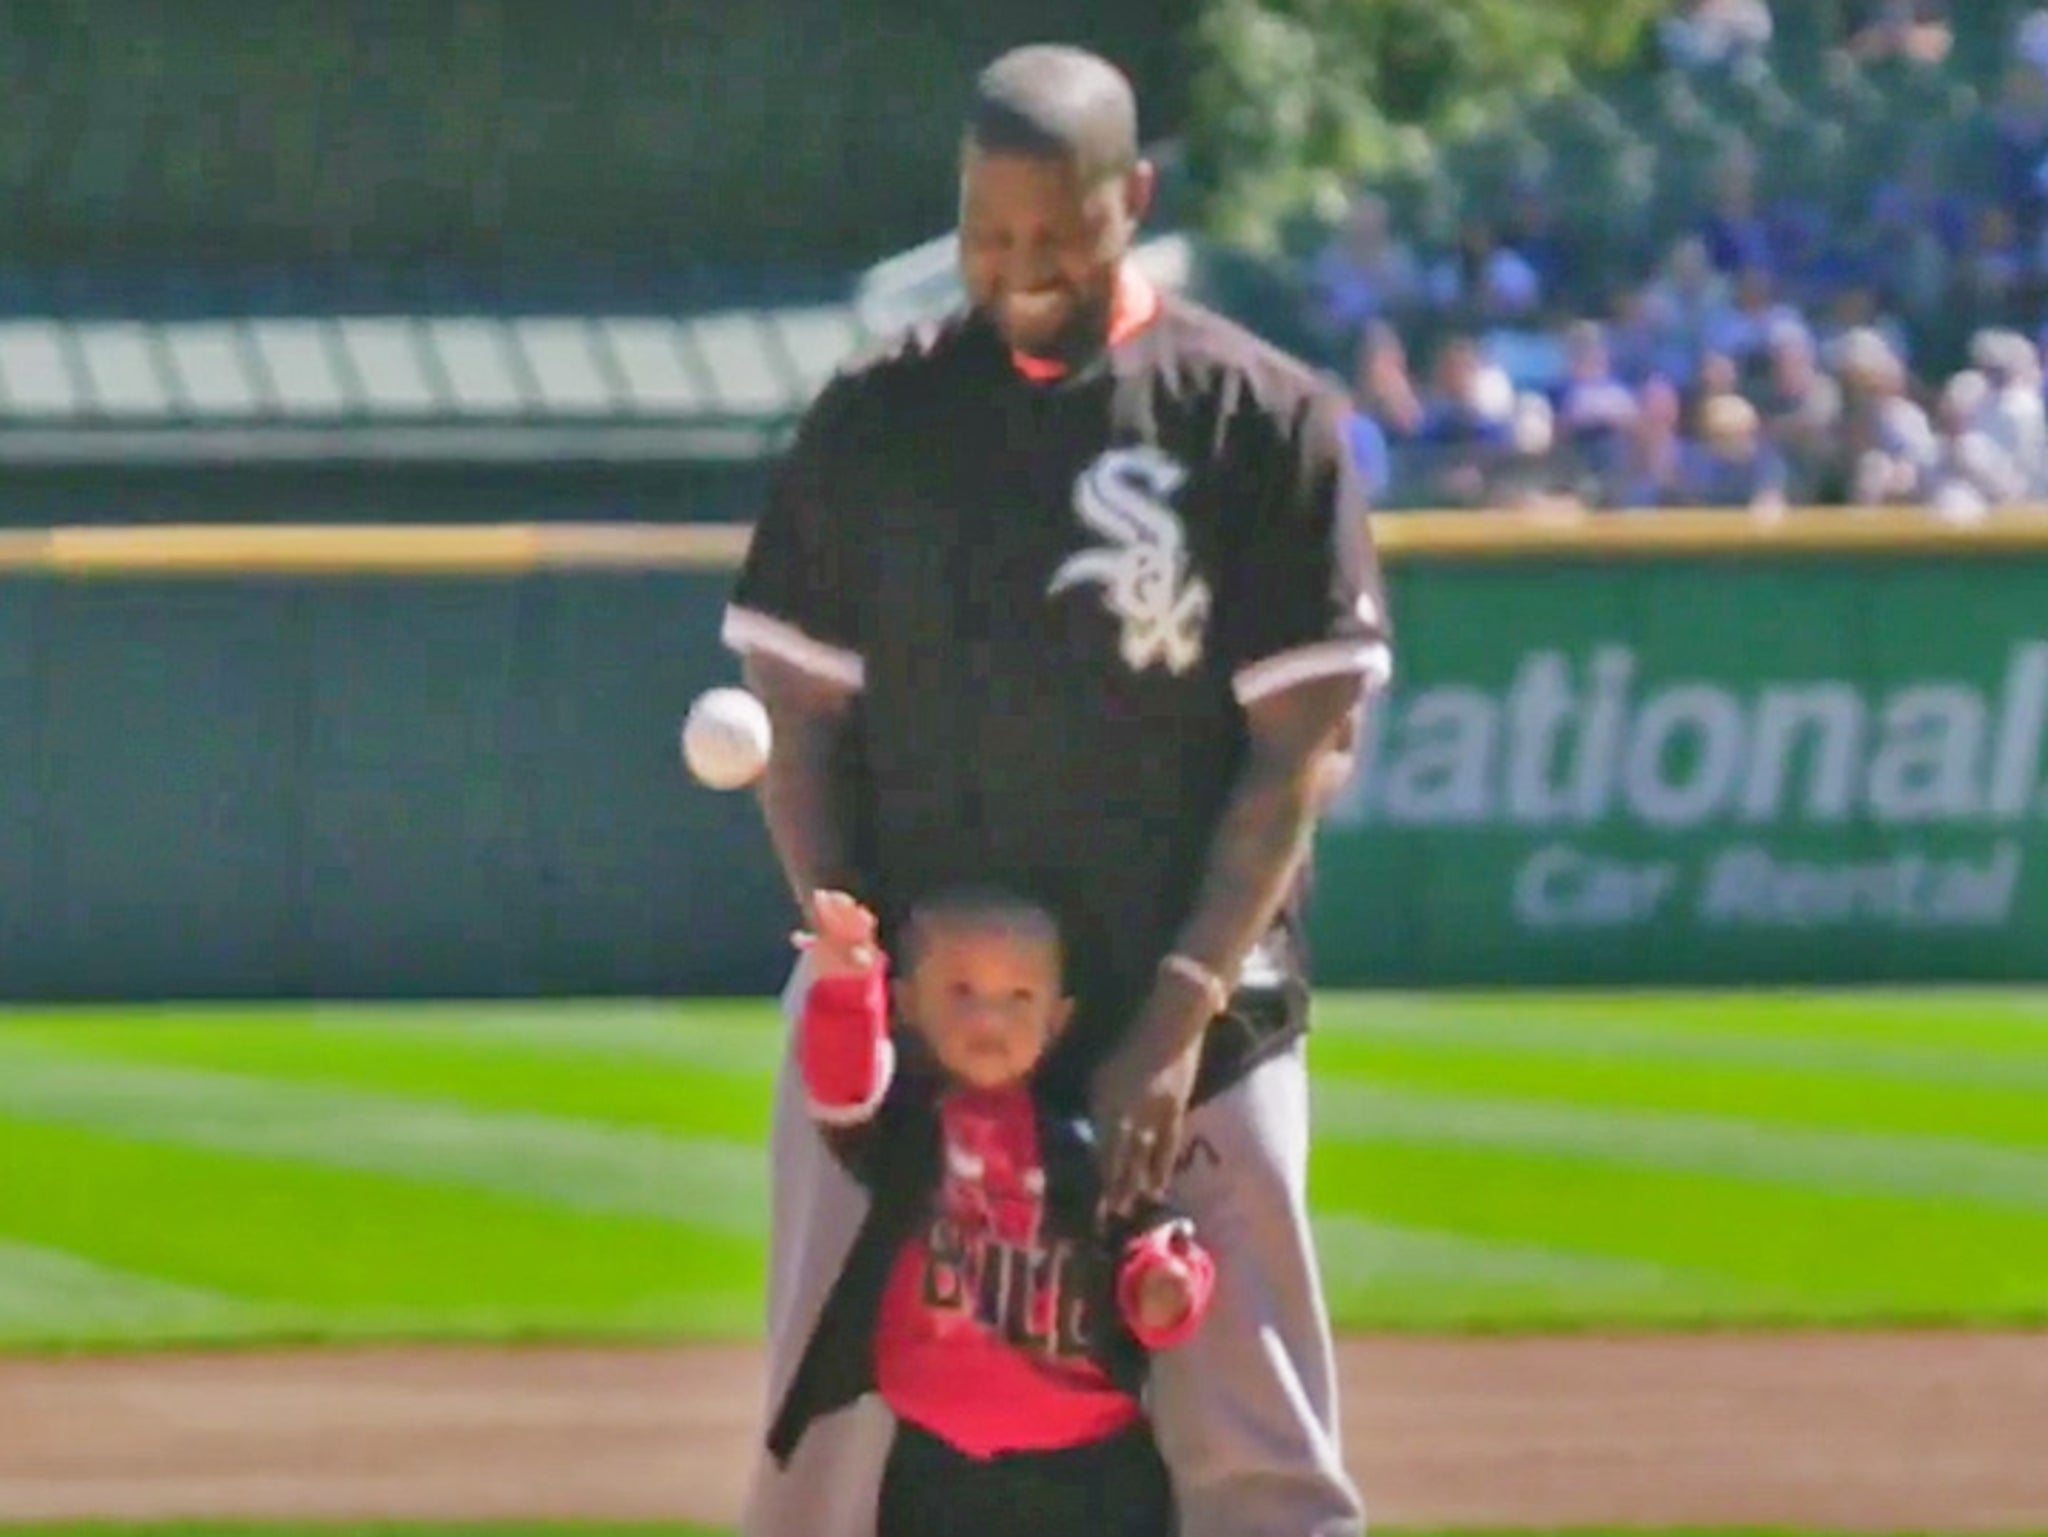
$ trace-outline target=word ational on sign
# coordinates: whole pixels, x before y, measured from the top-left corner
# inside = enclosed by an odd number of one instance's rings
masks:
[[[1849,678],[1649,679],[1637,653],[1624,644],[1527,652],[1502,690],[1439,682],[1386,699],[1365,764],[1332,819],[1338,827],[1420,829],[1512,861],[1500,892],[1516,925],[1528,929],[1625,928],[1679,917],[1707,927],[1887,926],[1901,929],[1996,928],[2008,923],[2022,881],[2027,843],[2048,812],[2048,642],[2011,645],[1992,687],[1959,678],[1918,677],[1880,688]]]

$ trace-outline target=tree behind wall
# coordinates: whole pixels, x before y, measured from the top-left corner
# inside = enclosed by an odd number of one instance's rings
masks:
[[[1272,251],[1290,219],[1305,212],[1330,214],[1358,177],[1425,170],[1437,144],[1478,133],[1530,99],[1563,90],[1580,70],[1617,66],[1633,55],[1649,22],[1670,8],[1669,0],[1206,0],[1193,31],[1188,165],[1207,232],[1230,245]]]
[[[954,215],[958,120],[973,73],[1002,48],[1051,37],[1103,50],[1131,72],[1143,92],[1149,137],[1176,130],[1190,0],[709,0],[437,0],[409,5],[380,0],[42,0],[0,7],[0,207],[0,309],[13,301],[10,268],[71,276],[103,267],[152,276],[169,268],[392,270],[407,278],[433,267],[650,270],[702,264],[843,269],[888,255],[945,227]]]

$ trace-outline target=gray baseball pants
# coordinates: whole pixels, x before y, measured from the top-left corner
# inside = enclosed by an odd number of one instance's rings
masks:
[[[1363,1505],[1342,1463],[1333,1350],[1305,1204],[1310,1108],[1305,1043],[1299,1041],[1190,1114],[1183,1165],[1172,1192],[1218,1259],[1218,1281],[1210,1315],[1189,1343],[1155,1357],[1148,1406],[1179,1497],[1181,1537],[1357,1537],[1364,1529]],[[768,1412],[780,1401],[865,1212],[866,1194],[831,1157],[807,1116],[792,1056],[786,1052],[776,1088],[771,1143],[773,1178],[768,1309]],[[877,1537],[874,1512],[894,1421],[873,1396],[812,1425],[786,1470],[759,1454],[740,1537]],[[800,964],[782,995],[784,1019],[793,1023],[806,981]]]

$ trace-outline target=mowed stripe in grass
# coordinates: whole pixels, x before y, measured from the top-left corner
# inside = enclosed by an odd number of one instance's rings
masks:
[[[212,1290],[113,1269],[62,1251],[0,1240],[0,1338],[49,1331],[86,1338],[103,1332],[142,1330],[166,1340],[211,1338],[284,1322],[257,1305]]]
[[[1642,1015],[1587,1018],[1537,1001],[1512,1017],[1451,1006],[1383,1008],[1349,999],[1325,1011],[1314,1045],[1315,1067],[1324,1076],[1487,1097],[1501,1095],[1581,1106],[1618,1106],[1732,1116],[1744,1121],[1851,1131],[1965,1136],[1974,1141],[2048,1150],[2048,1037],[2029,1029],[1997,1051],[1958,1045],[1933,1028],[1911,1043],[1784,1029],[1768,1035]],[[1768,1009],[1753,1002],[1724,1005],[1729,1010]],[[2015,1049],[2033,1036],[2031,1053]]]
[[[596,1124],[549,1114],[476,1110],[466,1105],[286,1082],[252,1075],[149,1066],[75,1053],[54,1042],[0,1037],[0,1117],[93,1128],[123,1138],[381,1173],[395,1178],[469,1187],[571,1209],[676,1219],[718,1231],[757,1235],[764,1230],[768,1182],[760,1144]]]
[[[1325,999],[1316,1048],[1318,1147],[1314,1194],[1334,1309],[1348,1327],[2044,1316],[2048,1300],[2048,1137],[2025,1101],[2048,1072],[2048,1012],[2029,996],[1546,995]],[[0,1180],[0,1237],[89,1267],[227,1299],[223,1318],[337,1319],[337,1334],[436,1328],[455,1334],[751,1331],[759,1314],[768,1085],[782,1045],[772,1005],[525,1005],[39,1012],[0,1023],[0,1169],[39,1172],[69,1158],[76,1173],[57,1183]],[[34,1328],[0,1310],[0,1338],[36,1338]],[[205,1242],[251,1251],[231,1261],[205,1257]],[[149,1230],[167,1216],[206,1242]],[[77,1309],[46,1336],[74,1337]]]
[[[1954,987],[1808,990],[1772,989],[1689,991],[1554,989],[1473,993],[1358,993],[1321,995],[1317,1005],[1322,1023],[1405,1017],[1444,1022],[1572,1022],[1588,1026],[1646,1024],[1661,1032],[1696,1032],[1727,1040],[1793,1038],[1863,1046],[1950,1047],[1970,1055],[2024,1059],[2039,1065],[2048,1049],[2048,989]]]
[[[1935,995],[1920,1040],[1899,1039],[1902,1005],[1891,997],[1566,998],[1340,999],[1326,1005],[1313,1055],[1318,1081],[1317,1204],[1502,1245],[1660,1267],[1656,1283],[1637,1287],[1627,1271],[1591,1272],[1560,1289],[1536,1274],[1483,1285],[1481,1263],[1431,1289],[1355,1285],[1332,1255],[1332,1289],[1356,1321],[1402,1325],[1415,1313],[1510,1325],[1524,1314],[1623,1321],[1933,1319],[1976,1315],[2038,1320],[2048,1313],[2048,1097],[2029,1086],[2048,1077],[2048,1014],[2001,997]],[[1868,1003],[1874,1041],[1851,1035],[1856,1003]]]
[[[1315,1090],[1320,1124],[1344,1141],[1360,1134],[1373,1141],[1486,1149],[1717,1176],[1759,1184],[1904,1200],[1960,1201],[2048,1216],[2048,1152],[2015,1151],[1953,1136],[1908,1137],[1813,1129],[1720,1116],[1384,1089],[1362,1082],[1324,1081]]]
[[[759,1241],[651,1217],[571,1209],[476,1188],[115,1136],[107,1132],[0,1117],[0,1238],[68,1254],[129,1274],[222,1294],[288,1322],[225,1329],[222,1338],[299,1336],[500,1338],[533,1335],[745,1335],[758,1328],[764,1272]],[[5,1337],[35,1343],[149,1343],[148,1326],[79,1329],[60,1317],[44,1325],[18,1319]]]
[[[1704,1322],[1990,1319],[2037,1320],[2048,1315],[2043,1265],[2048,1229],[2007,1211],[1860,1196],[1515,1150],[1351,1140],[1323,1148],[1312,1198],[1323,1216],[1337,1209],[1424,1231],[1453,1232],[1476,1241],[1652,1264],[1687,1284],[1646,1281],[1640,1288],[1610,1287],[1604,1302],[1576,1284],[1556,1285],[1535,1277],[1474,1307],[1471,1322],[1501,1328],[1520,1322],[1583,1325],[1622,1317]],[[1442,1320],[1447,1302],[1432,1287],[1387,1285],[1347,1291],[1343,1275],[1332,1275],[1333,1291],[1347,1296],[1349,1325],[1406,1328],[1411,1312]],[[1633,1292],[1626,1309],[1609,1308],[1616,1291]]]
[[[700,1099],[713,1115],[691,1115],[689,1093],[717,1051],[675,1051],[676,1030],[646,1031],[628,1009],[590,1029],[515,1030],[505,1053],[478,1026],[498,1012],[432,1008],[376,1013],[367,1030],[330,1033],[298,1011],[143,1011],[127,1020],[96,1010],[70,1032],[60,1014],[0,1030],[0,1167],[23,1177],[0,1180],[0,1234],[93,1265],[227,1297],[228,1303],[160,1330],[161,1310],[19,1309],[0,1319],[0,1340],[87,1344],[192,1337],[752,1334],[760,1319],[767,1160],[758,1138],[669,1135],[647,1124],[718,1122],[717,1107],[744,1105],[750,1129],[765,1118],[765,1064],[741,1089]],[[269,1076],[266,1055],[354,1070]],[[607,1118],[595,1122],[517,1108],[564,1099]],[[232,1073],[138,1062],[164,1049],[173,1057],[238,1065]],[[403,1090],[373,1094],[329,1086],[346,1076]],[[395,1026],[410,1012],[422,1015],[420,1036],[407,1040]]]
[[[1485,1237],[1324,1211],[1313,1220],[1331,1311],[1351,1328],[1456,1329],[1521,1326],[1533,1317],[1560,1323],[1645,1324],[1690,1322],[1708,1317],[1769,1316],[1785,1311],[1784,1300],[1722,1275],[1550,1244]]]
[[[484,1110],[536,1113],[613,1126],[641,1127],[754,1144],[765,1137],[769,1123],[766,1084],[784,1049],[776,1015],[763,1003],[713,1004],[319,1006],[301,1009],[160,1010],[125,1015],[96,1010],[74,1019],[57,1010],[14,1016],[0,1032],[0,1039],[35,1042],[69,1055],[248,1075],[270,1081],[350,1088]]]

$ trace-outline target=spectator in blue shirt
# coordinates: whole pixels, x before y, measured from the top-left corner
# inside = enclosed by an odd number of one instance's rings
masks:
[[[1769,229],[1757,210],[1755,196],[1755,168],[1751,153],[1744,148],[1730,153],[1717,169],[1711,210],[1703,221],[1699,232],[1714,269],[1731,276],[1750,269],[1771,270],[1774,256]]]
[[[1560,436],[1594,474],[1604,478],[1616,470],[1638,409],[1635,395],[1613,368],[1604,330],[1595,322],[1583,321],[1573,325],[1566,334],[1567,377],[1555,394],[1555,420]]]
[[[1415,437],[1419,442],[1440,446],[1501,446],[1507,443],[1512,392],[1502,399],[1489,398],[1485,360],[1476,341],[1468,336],[1455,336],[1445,341],[1436,358],[1432,387]]]
[[[1686,501],[1705,508],[1746,508],[1762,516],[1784,512],[1786,475],[1783,460],[1763,435],[1756,408],[1738,394],[1717,394],[1703,401],[1700,413],[1700,438],[1687,455],[1682,487]]]
[[[1510,444],[1510,417],[1514,402],[1512,388],[1489,367],[1476,342],[1470,336],[1455,336],[1446,341],[1436,356],[1432,389],[1425,405],[1409,461],[1417,466],[1417,492],[1423,500],[1442,506],[1475,506],[1484,503],[1487,469]]]
[[[1564,296],[1574,294],[1578,281],[1577,264],[1569,235],[1560,226],[1549,194],[1540,183],[1525,179],[1515,185],[1502,243],[1526,263],[1534,277],[1536,290],[1545,302],[1554,302]]]
[[[1645,380],[1640,390],[1638,412],[1626,440],[1620,462],[1606,480],[1604,504],[1617,510],[1642,511],[1682,504],[1685,499],[1685,474],[1688,448],[1681,434],[1682,402],[1679,389],[1670,379],[1660,375]]]
[[[1381,505],[1392,480],[1390,453],[1386,435],[1368,412],[1354,409],[1349,423],[1348,438],[1354,464],[1369,500],[1374,505]]]
[[[1422,272],[1407,244],[1392,233],[1384,201],[1368,192],[1355,199],[1342,229],[1317,258],[1310,271],[1313,322],[1338,350],[1353,343],[1365,326],[1385,316],[1402,314],[1421,300]]]

